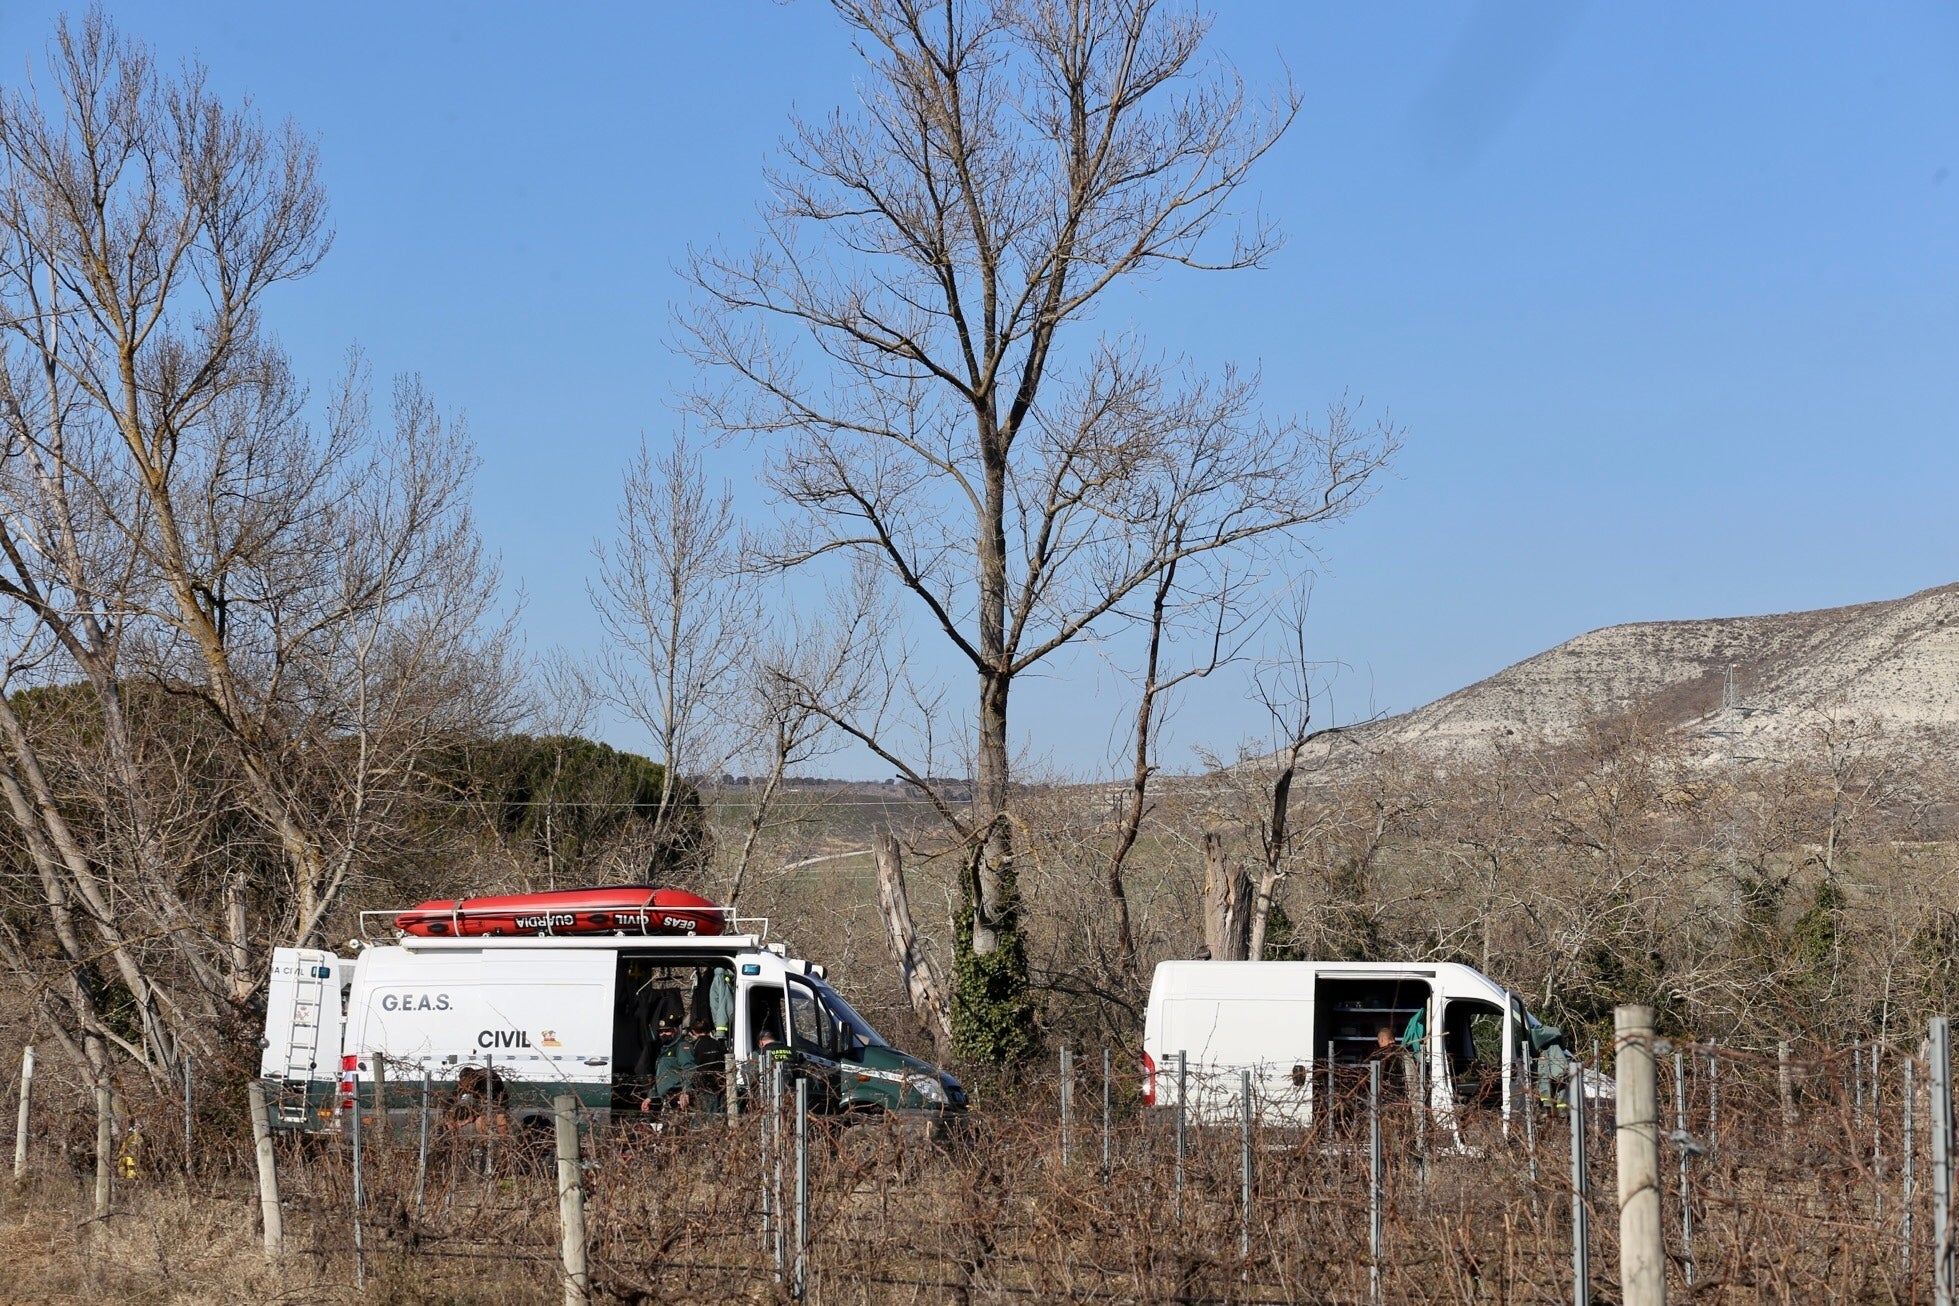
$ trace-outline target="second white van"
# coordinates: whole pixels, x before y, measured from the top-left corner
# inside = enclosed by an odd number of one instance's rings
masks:
[[[1397,1077],[1396,1092],[1426,1100],[1442,1124],[1454,1128],[1464,1112],[1488,1110],[1507,1128],[1522,1092],[1534,1090],[1524,1072],[1525,1057],[1562,1059],[1557,1032],[1532,1018],[1516,995],[1469,966],[1454,963],[1166,961],[1154,973],[1145,1024],[1143,1094],[1148,1104],[1176,1105],[1181,1082],[1189,1110],[1200,1118],[1221,1119],[1238,1115],[1247,1071],[1258,1116],[1267,1124],[1311,1125],[1317,1102],[1353,1089],[1377,1060]]]

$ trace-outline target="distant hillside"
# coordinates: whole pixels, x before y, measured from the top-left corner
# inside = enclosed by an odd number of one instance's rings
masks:
[[[1851,718],[1898,738],[1931,744],[1959,742],[1959,583],[1893,600],[1779,615],[1638,623],[1608,627],[1577,637],[1414,711],[1355,730],[1348,739],[1369,751],[1394,748],[1441,760],[1470,758],[1504,734],[1552,742],[1568,740],[1589,721],[1637,713],[1651,723],[1708,740],[1708,752],[1726,748],[1729,736],[1708,736],[1708,730],[1738,731],[1737,746],[1756,756],[1790,753],[1822,713]]]

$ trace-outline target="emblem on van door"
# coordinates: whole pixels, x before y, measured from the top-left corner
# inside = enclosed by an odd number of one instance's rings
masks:
[[[516,1030],[485,1030],[478,1033],[476,1040],[479,1048],[487,1049],[512,1048],[527,1048],[531,1047],[527,1031]]]
[[[557,1048],[562,1047],[562,1043],[557,1037],[554,1030],[548,1029],[541,1031],[540,1046],[547,1048]]]

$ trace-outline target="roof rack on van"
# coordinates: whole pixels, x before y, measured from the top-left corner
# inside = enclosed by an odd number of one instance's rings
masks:
[[[510,916],[509,909],[475,909],[458,905],[445,914],[451,925],[447,936],[490,945],[556,937],[561,938],[625,937],[650,940],[709,940],[743,935],[759,941],[768,937],[768,917],[742,917],[730,906],[690,908],[690,913],[719,919],[721,929],[716,933],[691,934],[686,932],[648,928],[644,913],[636,922],[621,916],[604,927],[583,923],[572,924],[547,911],[527,920],[524,927],[506,932],[472,934],[464,928],[467,921]],[[414,936],[396,924],[409,908],[362,910],[358,915],[360,941],[371,944],[391,944]]]

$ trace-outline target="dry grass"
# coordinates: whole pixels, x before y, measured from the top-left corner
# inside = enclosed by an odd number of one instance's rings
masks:
[[[239,1201],[200,1190],[188,1191],[180,1184],[128,1185],[119,1196],[116,1213],[103,1223],[89,1219],[90,1198],[79,1184],[42,1181],[11,1190],[0,1213],[0,1262],[6,1266],[0,1297],[18,1303],[122,1302],[158,1306],[188,1306],[193,1303],[325,1300],[322,1283],[299,1291],[262,1257],[252,1212]]]
[[[1247,1255],[1238,1124],[1190,1126],[1180,1201],[1168,1116],[1118,1109],[1108,1132],[1111,1165],[1103,1170],[1099,1081],[1082,1076],[1066,1165],[1051,1081],[975,1116],[965,1137],[951,1145],[901,1127],[811,1121],[809,1299],[824,1303],[987,1301],[1365,1302],[1369,1299],[1367,1110],[1358,1094],[1313,1131],[1258,1130]],[[414,1147],[371,1148],[363,1170],[368,1198],[356,1270],[349,1156],[339,1145],[289,1141],[281,1147],[289,1251],[277,1267],[261,1257],[249,1171],[232,1139],[199,1150],[200,1180],[159,1174],[120,1185],[111,1219],[91,1223],[82,1181],[46,1175],[7,1195],[0,1227],[5,1301],[514,1303],[558,1300],[556,1187],[542,1137],[468,1137],[437,1131],[418,1210]],[[1784,1132],[1773,1059],[1723,1052],[1718,1132],[1708,1130],[1714,1095],[1704,1057],[1689,1080],[1689,1133],[1712,1150],[1692,1161],[1696,1284],[1687,1284],[1677,1196],[1677,1150],[1663,1148],[1664,1206],[1675,1301],[1731,1303],[1929,1301],[1931,1236],[1923,1103],[1919,1106],[1913,1263],[1905,1272],[1901,1231],[1901,1061],[1884,1068],[1881,1094],[1857,1086],[1847,1054],[1796,1066],[1797,1123]],[[659,1133],[639,1127],[592,1131],[586,1172],[595,1300],[605,1302],[781,1301],[772,1230],[793,1186],[793,1153],[773,1153],[759,1117],[694,1122]],[[1534,1153],[1518,1128],[1507,1141],[1490,1124],[1467,1129],[1468,1154],[1447,1155],[1434,1128],[1419,1151],[1410,1111],[1389,1107],[1381,1115],[1386,1150],[1380,1300],[1431,1303],[1561,1302],[1570,1300],[1571,1203],[1567,1119],[1540,1116]],[[1600,1303],[1615,1299],[1617,1227],[1609,1125],[1590,1139],[1592,1271]],[[1661,1095],[1671,1130],[1672,1067],[1663,1064]]]

